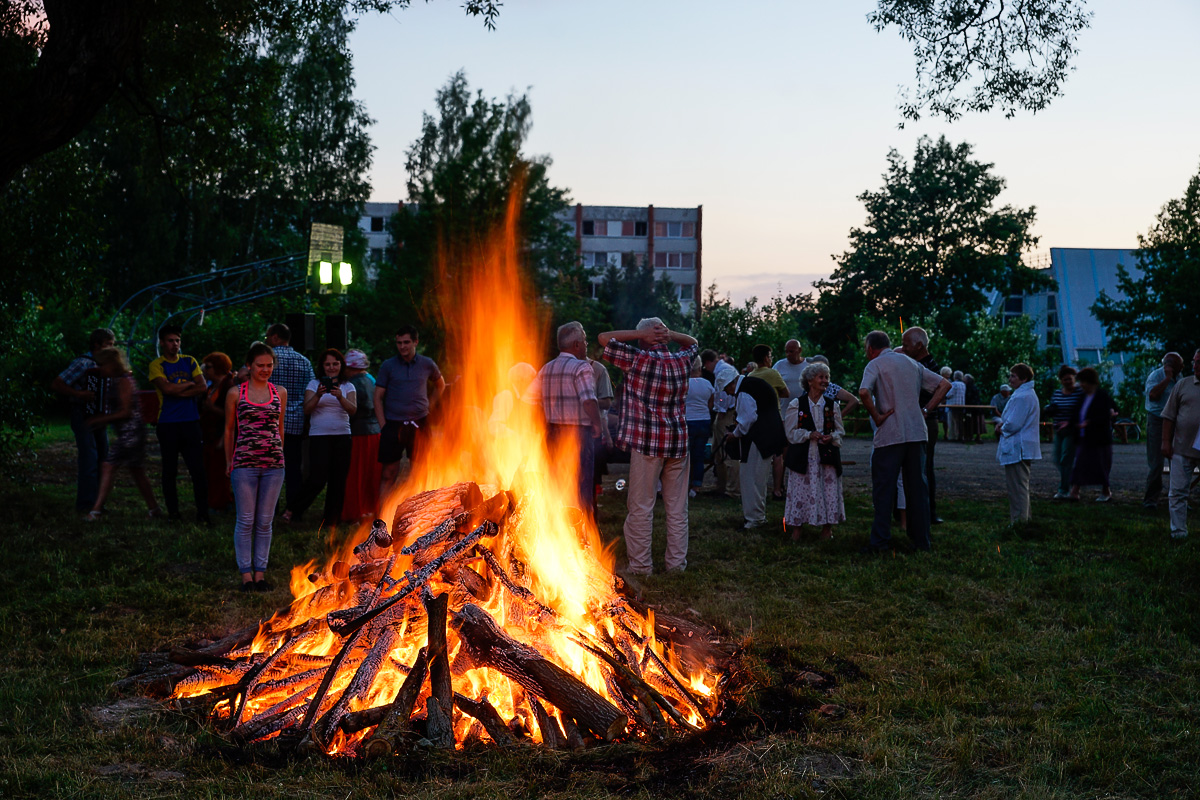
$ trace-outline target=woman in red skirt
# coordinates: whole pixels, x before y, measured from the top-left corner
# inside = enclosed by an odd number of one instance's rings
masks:
[[[351,418],[351,459],[341,520],[351,522],[373,518],[376,513],[377,497],[381,476],[381,466],[378,461],[378,453],[380,429],[374,411],[373,399],[375,384],[373,377],[367,372],[370,364],[369,359],[363,351],[351,348],[346,354],[344,375],[349,382],[354,384],[358,402],[356,413]]]

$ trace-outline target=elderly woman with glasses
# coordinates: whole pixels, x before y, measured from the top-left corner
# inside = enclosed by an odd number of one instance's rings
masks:
[[[789,443],[785,459],[788,482],[785,511],[785,523],[792,531],[792,540],[798,542],[803,525],[821,526],[821,539],[832,539],[832,526],[846,520],[842,490],[840,449],[844,430],[840,406],[828,393],[830,386],[830,369],[820,362],[808,365],[801,374],[802,395],[788,403],[784,418],[784,429]]]

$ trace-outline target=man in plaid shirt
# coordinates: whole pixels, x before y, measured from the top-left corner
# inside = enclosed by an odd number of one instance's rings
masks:
[[[587,335],[581,323],[571,321],[559,327],[557,332],[558,356],[543,366],[523,397],[527,403],[541,405],[547,423],[548,445],[568,447],[578,453],[578,493],[580,508],[590,514],[594,514],[594,440],[603,436],[593,368],[587,358]]]
[[[286,501],[285,509],[290,509],[293,500],[299,500],[304,480],[303,471],[304,418],[303,401],[308,383],[314,379],[314,372],[308,359],[290,347],[291,331],[285,323],[275,323],[268,328],[265,341],[275,351],[276,363],[270,382],[286,389],[288,401],[285,413],[284,446]]]
[[[669,572],[685,570],[688,541],[688,462],[685,408],[691,364],[698,352],[697,340],[688,335],[670,330],[659,318],[647,318],[639,322],[635,330],[601,333],[599,343],[604,347],[603,358],[625,372],[617,446],[630,451],[630,475],[628,483],[627,517],[623,528],[631,573],[644,576],[652,573],[651,550],[653,512],[657,483],[661,478],[667,529],[666,566]],[[673,354],[666,345],[673,340],[683,348]],[[631,345],[640,340],[641,348]]]
[[[89,352],[76,357],[51,383],[51,389],[71,400],[70,426],[75,436],[78,452],[76,510],[85,513],[93,508],[99,488],[100,464],[105,460],[108,448],[106,426],[92,427],[88,422],[88,418],[106,413],[104,396],[109,381],[97,374],[94,356],[103,348],[114,346],[115,334],[110,329],[98,328],[89,335]]]

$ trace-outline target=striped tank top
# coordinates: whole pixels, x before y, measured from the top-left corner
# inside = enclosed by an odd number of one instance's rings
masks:
[[[236,433],[232,468],[258,468],[271,469],[284,467],[283,446],[279,431],[279,422],[281,407],[281,399],[275,385],[268,383],[270,398],[266,403],[258,404],[251,402],[248,397],[249,381],[239,386],[239,398],[236,408]]]

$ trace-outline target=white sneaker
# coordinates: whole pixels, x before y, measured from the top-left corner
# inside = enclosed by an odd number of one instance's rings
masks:
[[[1171,531],[1170,535],[1172,539],[1183,539],[1187,538],[1188,534],[1186,531]]]
[[[693,498],[697,497],[697,491],[693,488],[694,489],[689,489],[689,498]]]

